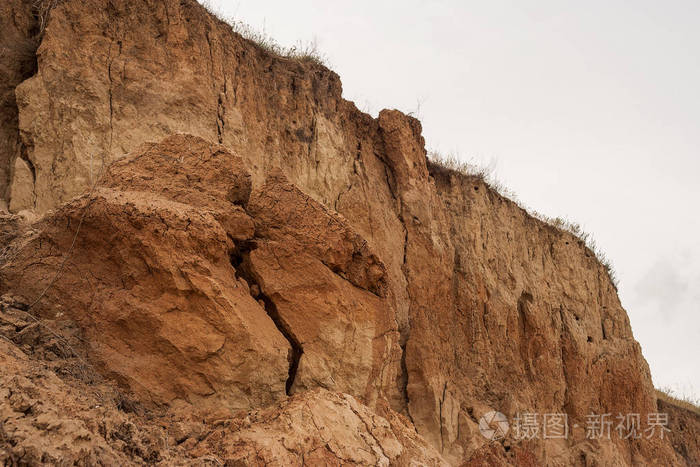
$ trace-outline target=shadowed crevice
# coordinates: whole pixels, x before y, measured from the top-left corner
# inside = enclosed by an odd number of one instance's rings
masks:
[[[401,391],[405,405],[405,413],[408,418],[416,431],[417,431],[416,425],[410,412],[410,401],[408,391],[408,380],[409,378],[406,361],[406,350],[407,342],[403,343],[405,344],[400,345],[401,351],[401,359],[400,363],[401,367],[401,378],[400,383]]]
[[[289,325],[281,316],[273,300],[263,292],[262,288],[253,274],[250,262],[250,254],[257,246],[254,241],[247,241],[237,245],[236,249],[231,255],[231,263],[235,270],[237,278],[245,280],[248,285],[252,297],[257,300],[264,309],[282,335],[290,343],[290,350],[288,354],[289,369],[285,387],[287,395],[291,395],[291,390],[295,380],[299,365],[300,360],[304,352],[301,343],[294,333]]]

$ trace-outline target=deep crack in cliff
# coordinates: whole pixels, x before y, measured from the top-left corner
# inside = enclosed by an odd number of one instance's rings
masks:
[[[16,98],[16,88],[21,84],[38,73],[38,60],[37,53],[42,37],[38,14],[30,8],[25,14],[26,23],[20,24],[17,17],[13,17],[13,25],[18,35],[14,36],[10,31],[3,31],[3,36],[0,40],[0,48],[3,61],[0,65],[0,75],[5,82],[0,86],[0,109],[1,113],[0,122],[0,187],[0,201],[5,200],[9,207],[10,203],[12,180],[14,176],[14,165],[17,159],[24,161],[31,174],[32,192],[32,199],[35,204],[36,199],[35,194],[36,170],[34,165],[27,155],[27,148],[22,140],[19,128],[19,110]],[[27,208],[31,206],[21,206]]]
[[[291,396],[291,390],[295,380],[300,360],[304,352],[302,345],[289,326],[280,315],[274,302],[269,296],[264,293],[263,289],[255,277],[250,262],[250,253],[258,247],[254,240],[243,242],[238,242],[235,250],[231,255],[231,263],[235,270],[236,278],[245,280],[248,285],[251,295],[264,309],[275,325],[278,330],[291,346],[288,355],[289,368],[285,388],[286,394]]]

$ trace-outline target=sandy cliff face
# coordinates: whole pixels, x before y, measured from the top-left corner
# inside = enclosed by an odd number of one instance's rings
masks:
[[[1,123],[0,174],[10,181],[2,192],[11,212],[49,213],[22,236],[9,216],[2,228],[13,241],[0,258],[0,293],[20,295],[25,307],[39,297],[57,270],[62,272],[32,311],[47,320],[66,315],[81,330],[84,353],[97,370],[142,402],[158,406],[252,410],[283,403],[258,417],[237,438],[236,444],[284,438],[285,431],[271,421],[275,414],[292,412],[290,426],[314,416],[283,402],[287,397],[318,398],[317,388],[346,393],[326,403],[348,410],[350,397],[415,429],[409,440],[394,431],[395,440],[409,452],[454,463],[500,462],[560,465],[693,464],[666,440],[587,440],[583,428],[589,413],[649,413],[658,410],[649,371],[606,271],[579,240],[535,219],[479,181],[427,163],[420,123],[396,111],[383,111],[375,120],[341,98],[341,84],[335,73],[315,64],[272,56],[238,36],[192,1],[64,0],[53,9],[37,53],[37,70],[11,56],[1,65],[13,77],[1,91],[8,118]],[[493,409],[512,417],[519,412],[566,413],[573,428],[568,440],[487,443],[477,428],[478,418]],[[33,26],[28,2],[13,0],[5,8],[14,12],[13,34],[27,38]],[[364,439],[376,458],[352,457],[359,463],[405,463],[407,454],[388,455],[383,442]],[[192,452],[202,454],[227,440],[209,436],[191,442]],[[297,461],[315,449],[316,441],[294,451]],[[246,460],[250,449],[221,454]]]

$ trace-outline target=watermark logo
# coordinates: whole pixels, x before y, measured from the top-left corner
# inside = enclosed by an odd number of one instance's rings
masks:
[[[616,416],[611,413],[586,415],[585,426],[575,423],[570,423],[567,413],[517,413],[510,424],[505,414],[495,411],[490,411],[479,419],[479,430],[484,437],[491,441],[502,439],[511,431],[513,439],[520,440],[547,439],[569,439],[571,428],[585,430],[586,439],[611,439],[612,435],[616,435],[621,439],[634,439],[658,437],[663,439],[666,433],[671,431],[668,427],[669,419],[666,413],[647,413],[646,420],[639,413],[617,414]]]
[[[504,438],[510,429],[507,417],[502,413],[495,411],[490,411],[482,416],[479,421],[479,429],[482,435],[487,439],[491,441],[498,440]]]

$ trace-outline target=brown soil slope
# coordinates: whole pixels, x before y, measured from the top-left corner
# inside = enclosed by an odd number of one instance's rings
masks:
[[[317,388],[348,394],[378,413],[377,424],[411,423],[418,434],[393,430],[394,451],[377,454],[376,441],[361,437],[376,458],[340,457],[363,463],[406,463],[411,455],[458,464],[496,459],[506,463],[564,465],[692,464],[696,461],[666,439],[588,440],[583,429],[589,413],[656,413],[657,403],[648,368],[605,269],[578,239],[537,220],[480,181],[428,164],[419,122],[396,111],[384,111],[374,120],[343,99],[336,74],[314,63],[275,57],[240,37],[192,0],[63,0],[52,10],[37,53],[36,73],[14,89],[17,119],[2,124],[9,142],[0,148],[0,167],[17,167],[3,193],[11,211],[49,214],[20,235],[15,217],[4,220],[3,235],[14,239],[0,257],[0,293],[13,296],[21,309],[42,298],[30,311],[43,320],[66,320],[79,338],[72,350],[102,378],[157,415],[182,417],[197,410],[267,411],[236,431],[236,444],[279,440],[300,464],[317,444],[291,449],[281,441],[315,415],[283,401],[322,397],[340,408],[338,426],[320,430],[327,447],[348,443],[349,396],[327,396]],[[476,427],[480,415],[497,409],[511,418],[519,412],[567,413],[572,430],[568,439],[487,442]],[[233,452],[211,433],[189,438],[187,455],[243,456],[245,450]],[[30,1],[10,0],[12,11],[31,12]],[[271,420],[283,412],[289,421],[282,429]],[[153,421],[132,420],[139,431]],[[11,57],[7,69],[24,70]],[[180,455],[161,448],[160,458]]]

